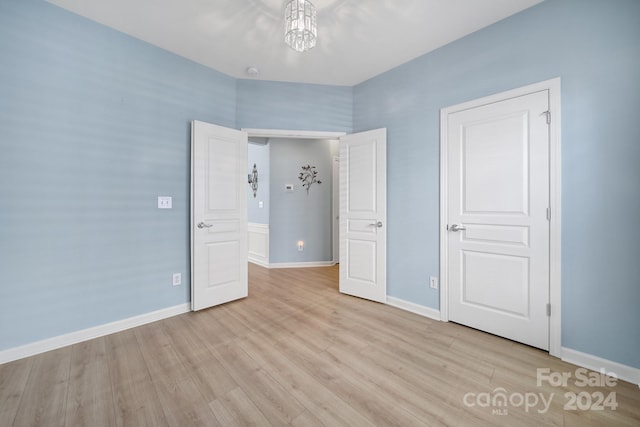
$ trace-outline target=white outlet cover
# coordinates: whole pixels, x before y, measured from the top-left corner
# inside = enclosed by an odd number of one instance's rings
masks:
[[[168,196],[158,196],[158,209],[171,209],[172,207],[172,197]]]
[[[174,273],[173,276],[173,286],[176,286],[181,285],[181,273]]]

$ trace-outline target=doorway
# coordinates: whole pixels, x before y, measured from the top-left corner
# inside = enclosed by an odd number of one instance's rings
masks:
[[[297,132],[243,129],[239,131],[194,120],[192,132],[192,200],[191,225],[192,277],[196,277],[195,272],[202,272],[192,284],[192,310],[200,309],[247,296],[248,232],[247,207],[247,192],[240,190],[247,177],[241,170],[247,167],[248,137],[273,137],[339,140],[339,153],[343,162],[340,168],[340,261],[341,265],[339,287],[342,293],[386,303],[386,128],[352,134],[313,132]],[[312,184],[321,184],[312,166],[302,166],[301,185],[308,193]],[[224,218],[234,221],[212,232],[214,215],[208,211],[224,212]],[[205,239],[194,239],[194,236],[205,236],[203,230],[211,234],[222,234],[226,240],[214,244]],[[215,244],[222,248],[222,244],[233,245],[234,251],[213,253]],[[217,190],[227,195],[228,203],[219,208]],[[229,285],[223,301],[218,301],[217,288]],[[297,241],[298,251],[303,250],[305,241]],[[326,168],[333,176],[331,157]],[[329,208],[327,224],[332,224],[332,212]],[[278,267],[307,267],[313,265],[288,265]],[[228,272],[221,277],[216,270]],[[286,183],[285,191],[294,186]],[[335,265],[332,258],[327,265]],[[210,284],[212,276],[217,282]],[[236,166],[227,167],[230,162]],[[335,233],[326,232],[331,237]],[[270,261],[268,267],[273,267]]]
[[[268,182],[266,177],[260,180],[258,202],[264,194],[263,189],[268,189],[264,206],[268,210],[274,211],[266,214],[267,220],[262,224],[252,224],[250,215],[250,249],[252,241],[259,242],[263,248],[261,252],[269,256],[258,258],[250,252],[250,261],[271,268],[324,266],[333,265],[337,259],[335,236],[337,234],[336,225],[332,220],[339,189],[335,184],[333,166],[334,159],[337,155],[337,140],[345,133],[264,129],[241,129],[248,133],[249,140],[268,145],[269,171]],[[317,178],[321,183],[314,183],[307,192],[298,178],[302,164],[316,167]]]
[[[340,222],[334,219],[338,216],[332,215],[334,249],[335,247],[335,235],[339,236],[340,267],[340,291],[351,295],[386,303],[386,128],[352,134],[298,131],[277,131],[265,129],[242,129],[252,138],[320,139],[340,141],[340,168],[330,167],[334,185],[333,194],[334,212],[336,203],[336,192],[340,197]],[[280,267],[314,266],[303,263],[295,265],[285,263]],[[334,250],[332,259],[327,265],[335,265],[336,255]],[[302,240],[297,242],[299,250],[306,244]],[[271,164],[271,170],[280,169]],[[285,192],[291,185],[285,183]],[[270,259],[269,267],[274,267]],[[335,177],[339,170],[339,179]],[[339,225],[339,231],[334,228]]]

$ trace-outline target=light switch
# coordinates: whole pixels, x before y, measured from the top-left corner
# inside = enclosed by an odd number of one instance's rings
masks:
[[[161,209],[171,209],[172,207],[172,197],[168,196],[158,196],[158,208]]]
[[[259,201],[258,203],[258,207],[261,208],[265,207],[264,206],[263,201]]]

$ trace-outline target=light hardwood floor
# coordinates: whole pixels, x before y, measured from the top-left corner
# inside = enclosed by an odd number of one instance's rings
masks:
[[[250,264],[250,296],[243,300],[195,313],[190,313],[0,366],[0,426],[165,426],[247,426],[384,426],[493,425],[516,426],[595,426],[640,425],[640,391],[637,386],[619,380],[614,387],[580,387],[574,383],[576,366],[566,364],[544,352],[458,325],[434,321],[385,305],[342,295],[337,290],[338,268],[288,269],[269,270]],[[615,393],[616,410],[564,410],[564,404],[571,403],[567,393],[583,394],[578,403]],[[536,385],[537,368],[549,368],[552,372],[573,374],[566,386]],[[492,405],[489,399],[502,393],[508,398],[505,406]],[[551,403],[547,411],[541,399]],[[533,406],[524,408],[526,400]]]

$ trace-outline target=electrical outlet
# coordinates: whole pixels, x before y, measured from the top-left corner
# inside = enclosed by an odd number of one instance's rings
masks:
[[[432,289],[438,289],[438,278],[433,276],[430,276],[429,281],[429,287]]]
[[[172,207],[172,197],[168,196],[158,196],[158,209],[171,209]]]
[[[173,276],[173,286],[176,286],[181,285],[181,273],[174,273]]]

